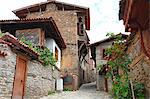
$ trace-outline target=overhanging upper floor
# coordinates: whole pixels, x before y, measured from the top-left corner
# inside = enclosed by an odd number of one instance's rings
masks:
[[[54,39],[58,45],[61,49],[66,48],[66,45],[56,25],[53,19],[52,18],[52,17],[48,18],[44,18],[28,19],[22,19],[6,20],[0,20],[0,28],[2,32],[8,32],[14,35],[16,34],[14,33],[18,30],[30,29],[39,28],[43,30],[44,32],[44,36],[40,35],[39,37],[43,40],[44,43],[44,40],[43,39],[47,37],[49,37],[54,38]]]

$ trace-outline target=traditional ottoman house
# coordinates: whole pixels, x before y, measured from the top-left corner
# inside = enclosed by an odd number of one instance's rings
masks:
[[[40,18],[36,19],[24,19],[6,20],[2,20],[0,21],[0,25],[1,31],[6,32],[10,32],[10,34],[1,37],[0,42],[0,85],[1,83],[0,89],[0,93],[1,97],[6,97],[10,98],[12,96],[13,99],[23,99],[23,97],[26,99],[34,98],[38,98],[45,95],[49,95],[47,94],[56,90],[56,80],[61,78],[60,77],[60,68],[61,52],[66,46],[54,21],[52,18]],[[22,36],[26,38],[26,39],[34,44],[34,46],[47,47],[50,51],[54,53],[54,57],[56,60],[56,66],[44,66],[43,62],[39,59],[39,54],[32,49],[28,46],[24,44],[19,40]]]
[[[132,62],[130,65],[130,72],[131,80],[134,82],[139,82],[144,83],[146,92],[146,99],[149,99],[150,95],[150,42],[150,23],[150,1],[148,0],[121,0],[120,3],[120,8],[119,17],[121,21],[121,18],[124,22],[125,27],[126,31],[131,32],[130,39],[129,37],[128,43],[128,47],[127,52],[130,56],[132,60]]]
[[[66,46],[62,37],[59,30],[58,29],[55,22],[52,17],[48,18],[41,18],[27,19],[23,19],[5,20],[0,20],[0,28],[2,32],[8,32],[15,36],[16,37],[20,39],[23,37],[27,40],[31,41],[34,45],[41,46],[41,47],[44,46],[48,47],[53,54],[54,54],[54,58],[56,59],[56,65],[60,70],[61,56],[61,50],[65,48],[66,48]]]
[[[21,19],[27,18],[25,19],[40,18],[46,18],[53,17],[63,38],[66,44],[66,49],[63,49],[62,52],[61,71],[63,79],[64,77],[64,82],[65,86],[70,86],[70,88],[75,89],[75,91],[82,82],[83,76],[83,70],[81,67],[81,61],[84,59],[88,52],[87,47],[86,47],[89,41],[86,33],[86,30],[90,30],[90,21],[89,8],[84,7],[66,3],[53,0],[49,0],[47,1],[32,5],[18,9],[12,12]]]
[[[107,79],[105,78],[107,70],[106,71],[107,63],[108,59],[109,61],[109,56],[105,55],[105,51],[106,49],[111,47],[114,41],[114,38],[110,37],[105,39],[104,39],[100,41],[93,43],[89,45],[91,49],[91,54],[92,58],[94,61],[95,66],[96,70],[96,87],[98,91],[107,91],[105,92],[111,91],[112,80],[111,79]],[[123,39],[125,39],[129,36],[124,34],[119,34],[117,35],[122,35]],[[100,71],[99,68],[100,65],[104,65],[103,66]]]

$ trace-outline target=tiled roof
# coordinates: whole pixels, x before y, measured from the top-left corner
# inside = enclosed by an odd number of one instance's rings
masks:
[[[20,19],[16,19],[4,20],[0,20],[0,24],[13,23],[21,23],[25,22],[23,23],[32,22],[39,22],[52,21],[53,20],[52,17],[48,17],[50,18],[32,18],[28,19],[26,18]]]
[[[20,41],[15,37],[13,35],[7,34],[3,36],[0,38],[0,43],[6,44],[17,50],[21,51],[22,50],[28,54],[31,56],[29,57],[33,57],[37,59],[38,59],[39,54],[34,51],[25,44]]]
[[[5,24],[7,26],[3,28],[8,28],[8,29],[13,27],[17,27],[15,28],[20,27],[21,27],[22,24],[28,24],[26,26],[22,26],[25,28],[30,27],[28,28],[33,28],[31,27],[36,25],[41,27],[42,26],[44,25],[41,25],[47,23],[52,25],[53,26],[51,27],[52,26],[48,26],[48,28],[52,28],[53,27],[54,31],[56,32],[51,32],[54,34],[52,34],[56,42],[60,48],[66,48],[66,45],[63,38],[62,37],[60,32],[55,22],[52,17],[48,17],[50,18],[39,18],[25,19],[18,19],[4,20],[0,20],[1,29]],[[34,25],[28,25],[31,24],[34,23]]]
[[[13,11],[14,14],[20,18],[26,18],[27,15],[30,11],[30,13],[34,12],[45,11],[46,9],[46,5],[49,4],[53,3],[54,4],[62,9],[63,6],[63,9],[68,11],[69,10],[75,10],[75,11],[84,13],[86,17],[85,22],[87,31],[88,30],[90,30],[90,11],[88,7],[78,6],[80,5],[71,4],[63,2],[52,0],[47,0],[49,1],[38,3],[39,4],[34,4],[29,6],[23,7],[19,9]]]
[[[121,0],[120,3],[119,18],[121,21],[122,19],[125,26],[125,31],[130,31],[134,30],[138,27],[140,27],[140,30],[144,30],[149,28],[149,19],[150,21],[149,14],[149,7],[150,5],[149,0]]]
[[[4,41],[1,37],[0,40],[0,44],[2,44],[13,45],[11,43]]]
[[[90,44],[89,46],[96,46],[102,43],[106,42],[110,42],[110,41],[115,39],[111,37],[110,37],[105,39],[104,39],[100,41]],[[118,35],[122,35],[123,38],[127,38],[129,36],[125,34],[116,34]]]
[[[39,7],[44,5],[52,3],[64,5],[62,6],[69,6],[74,8],[72,9],[77,9],[78,7],[78,10],[83,9],[88,9],[88,7],[78,6],[80,5],[71,4],[67,3],[54,0],[49,0],[45,2],[42,2],[35,4],[24,7],[17,9],[12,12],[17,13],[23,10],[31,8],[33,9],[35,7],[39,6]]]

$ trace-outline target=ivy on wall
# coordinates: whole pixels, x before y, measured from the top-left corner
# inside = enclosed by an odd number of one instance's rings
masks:
[[[34,51],[38,53],[39,54],[39,58],[44,64],[46,66],[50,65],[55,66],[56,61],[54,57],[53,58],[53,53],[51,52],[50,51],[47,47],[43,47],[37,46],[29,40],[26,40],[26,39],[23,35],[20,39],[21,42],[25,44]],[[4,33],[0,32],[0,38],[6,34]]]
[[[133,87],[134,89],[131,88],[131,84],[129,76],[129,72],[130,72],[129,68],[129,64],[131,64],[131,60],[129,56],[130,55],[127,55],[125,51],[126,47],[125,42],[127,42],[123,39],[122,35],[114,35],[113,33],[109,33],[106,35],[114,39],[114,42],[111,47],[106,49],[105,54],[109,56],[109,59],[107,65],[108,65],[107,70],[106,76],[112,78],[113,82],[112,83],[112,92],[114,99],[134,99],[133,97],[135,96],[136,99],[144,99],[144,87],[142,83],[135,83],[134,81]],[[101,70],[103,68],[101,64],[99,68]]]
[[[55,66],[56,61],[54,57],[53,58],[53,54],[54,53],[50,52],[50,50],[46,47],[35,46],[31,41],[27,40],[23,37],[21,37],[20,41],[26,44],[26,46],[27,44],[29,48],[30,48],[39,54],[39,59],[42,60],[45,66],[51,65]]]

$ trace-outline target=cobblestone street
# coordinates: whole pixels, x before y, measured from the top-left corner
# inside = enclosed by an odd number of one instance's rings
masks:
[[[82,85],[78,91],[65,91],[61,93],[57,93],[52,95],[50,95],[46,97],[40,98],[43,99],[113,99],[111,98],[110,97],[107,93],[99,91],[96,91],[96,88],[95,83],[88,83],[90,84],[86,84]]]

